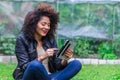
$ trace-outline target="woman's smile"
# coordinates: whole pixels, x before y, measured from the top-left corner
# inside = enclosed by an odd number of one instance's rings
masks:
[[[41,36],[46,36],[50,29],[50,21],[49,17],[45,16],[43,16],[39,21],[36,28],[36,32],[39,36],[43,37]]]
[[[42,31],[45,36],[48,32],[48,30],[44,29]]]

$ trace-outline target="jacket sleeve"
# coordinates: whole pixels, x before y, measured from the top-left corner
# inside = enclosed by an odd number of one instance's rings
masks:
[[[19,36],[16,41],[16,45],[15,52],[18,62],[18,64],[22,70],[25,70],[27,66],[29,63],[29,59],[28,54],[26,48],[27,47],[24,39],[20,36]]]

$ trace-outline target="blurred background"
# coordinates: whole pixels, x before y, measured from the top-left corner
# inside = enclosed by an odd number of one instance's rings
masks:
[[[116,0],[5,0],[1,0],[0,3],[0,55],[15,55],[14,51],[15,49],[15,44],[16,38],[20,31],[22,27],[24,18],[26,14],[30,11],[40,2],[44,2],[49,4],[53,6],[60,14],[60,20],[56,34],[56,38],[58,43],[58,47],[61,48],[61,47],[67,39],[71,40],[71,47],[74,51],[74,57],[81,58],[85,58],[104,59],[111,59],[109,60],[115,59],[119,59],[120,57],[120,1]]]

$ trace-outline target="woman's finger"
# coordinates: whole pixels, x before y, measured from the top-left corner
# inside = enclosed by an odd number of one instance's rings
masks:
[[[58,48],[50,48],[53,50],[58,50]]]

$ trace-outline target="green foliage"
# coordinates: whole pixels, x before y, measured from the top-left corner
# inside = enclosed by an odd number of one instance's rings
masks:
[[[71,18],[71,11],[72,7],[71,4],[59,4],[60,19],[61,21],[62,22],[66,24],[67,23],[68,24],[72,22],[72,20],[68,18]]]
[[[6,55],[13,55],[15,50],[15,40],[16,42],[15,36],[11,35],[4,35],[0,37],[0,52]]]
[[[8,23],[8,20],[4,20],[0,22],[0,53],[2,53],[6,55],[10,55],[14,54],[15,46],[15,36],[9,34],[9,35],[4,34],[6,29],[5,28]],[[15,32],[16,27],[15,29],[14,27],[13,32]],[[18,32],[17,30],[16,32]]]
[[[85,39],[81,39],[79,38],[76,43],[75,47],[74,48],[74,53],[80,56],[80,57],[84,57],[85,58],[89,57],[89,54],[94,52],[94,51],[90,49],[90,40],[83,38]]]
[[[120,37],[119,37],[113,40],[113,50],[115,54],[119,57],[120,57]]]
[[[108,42],[104,42],[101,44],[100,45],[98,48],[98,58],[103,59],[116,59],[117,57],[113,52],[112,44]]]
[[[82,26],[88,25],[88,13],[89,15],[88,8],[88,4],[84,3],[82,4],[74,4],[73,9],[73,14],[74,14],[72,18],[74,19],[72,19],[74,24],[74,22],[77,24],[81,27]]]
[[[8,22],[9,21],[5,20],[1,22],[0,23],[0,37],[2,35],[5,30],[5,27]]]
[[[12,34],[17,35],[21,32],[20,31],[16,26],[12,31],[11,29],[12,33]]]
[[[58,46],[59,50],[63,45],[65,41],[65,39],[59,39],[57,40]]]
[[[103,58],[104,59],[117,59],[117,56],[115,54],[111,53],[112,54],[105,54]]]

